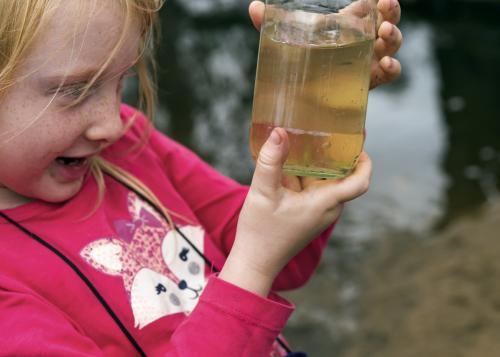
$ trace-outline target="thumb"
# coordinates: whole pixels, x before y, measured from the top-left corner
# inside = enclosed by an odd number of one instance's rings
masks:
[[[252,188],[257,189],[265,194],[271,194],[281,187],[282,172],[282,168],[288,154],[289,147],[287,134],[285,130],[281,128],[275,128],[271,133],[268,139],[261,148],[257,161],[252,183]]]

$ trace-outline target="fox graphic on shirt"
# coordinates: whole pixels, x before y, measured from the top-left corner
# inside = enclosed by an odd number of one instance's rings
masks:
[[[170,228],[152,207],[143,201],[135,193],[129,193],[127,200],[128,208],[132,221],[120,220],[113,222],[119,238],[102,238],[87,245],[80,253],[84,260],[103,273],[122,277],[125,289],[129,296],[136,327],[140,329],[162,317],[177,313],[189,314],[197,304],[199,296],[206,284],[203,259],[178,232]],[[204,230],[197,226],[186,226],[179,228],[182,232],[199,251],[203,253]]]

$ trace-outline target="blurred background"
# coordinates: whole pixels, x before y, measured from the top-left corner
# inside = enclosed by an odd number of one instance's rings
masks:
[[[500,349],[500,245],[500,95],[497,88],[500,80],[500,0],[400,0],[403,11],[402,30],[406,41],[398,54],[404,73],[396,83],[372,91],[369,101],[366,149],[373,158],[375,170],[370,193],[348,205],[329,245],[317,274],[304,289],[286,295],[298,305],[285,333],[295,349],[307,351],[311,356],[497,356]],[[162,12],[162,41],[158,52],[160,96],[157,123],[161,130],[192,149],[224,173],[243,183],[249,182],[254,167],[248,149],[248,134],[259,37],[247,15],[248,2],[239,0],[168,0]]]

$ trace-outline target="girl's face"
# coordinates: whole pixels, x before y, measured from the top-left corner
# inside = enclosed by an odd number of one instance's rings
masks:
[[[13,207],[32,199],[38,199],[50,202],[62,202],[74,196],[80,189],[89,169],[89,158],[97,154],[105,147],[117,140],[123,132],[123,124],[119,115],[119,107],[121,99],[121,83],[124,75],[137,59],[140,36],[138,25],[129,26],[123,43],[107,68],[80,103],[70,107],[66,107],[75,100],[108,58],[121,37],[125,18],[115,0],[97,0],[93,8],[88,8],[83,14],[79,0],[64,0],[42,32],[15,75],[18,80],[0,99],[0,209]]]

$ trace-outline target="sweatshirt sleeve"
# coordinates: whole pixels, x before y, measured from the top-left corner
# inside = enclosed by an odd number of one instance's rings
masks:
[[[53,306],[34,296],[24,293],[10,291],[0,288],[0,329],[1,343],[0,356],[45,356],[49,357],[82,356],[104,356],[104,354],[91,339],[79,332],[75,326],[58,310]]]
[[[264,298],[239,288],[212,275],[195,309],[177,328],[169,340],[164,341],[168,352],[165,356],[194,357],[202,356],[207,357],[225,356],[232,357],[269,356],[276,338],[284,327],[294,308],[291,304],[275,295]],[[108,355],[72,323],[70,319],[54,306],[29,294],[7,291],[3,289],[0,292],[0,327],[1,345],[0,356],[45,356],[50,357],[83,356],[103,356]],[[114,346],[115,351],[122,350],[123,346]],[[147,355],[147,345],[144,349]],[[123,354],[129,355],[130,351]]]
[[[211,276],[198,304],[189,317],[183,322],[172,336],[169,353],[173,356],[191,357],[204,356],[208,357],[223,356],[232,357],[269,356],[276,338],[283,329],[290,315],[293,311],[293,306],[285,300],[276,295],[272,294],[267,298],[261,297],[222,280],[215,276]]]

